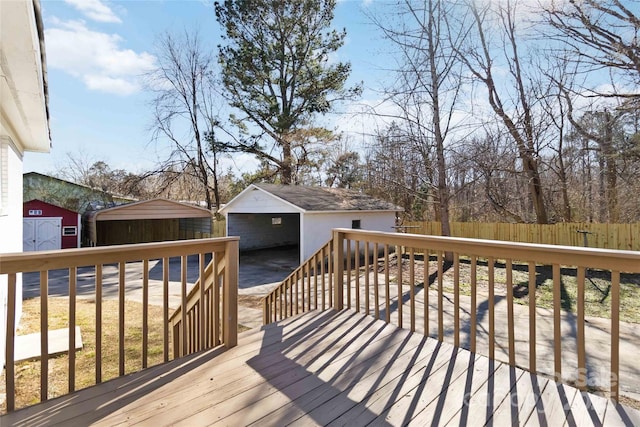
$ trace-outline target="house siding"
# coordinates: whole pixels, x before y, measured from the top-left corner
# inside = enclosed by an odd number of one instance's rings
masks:
[[[79,237],[81,234],[81,226],[78,213],[38,200],[32,200],[24,203],[23,214],[24,218],[37,218],[58,217],[62,218],[61,239],[61,248],[64,249],[75,248],[79,247]],[[62,229],[65,227],[76,227],[77,234],[75,235],[66,236],[62,234]],[[40,210],[43,215],[29,215],[31,210]]]
[[[299,213],[302,209],[297,208],[270,194],[258,189],[255,189],[234,200],[230,205],[233,204],[233,208],[232,213]]]
[[[360,220],[361,229],[373,231],[377,231],[392,232],[395,224],[395,212],[381,212],[351,211],[349,212],[313,213],[308,213],[304,216],[302,230],[303,241],[301,244],[301,254],[303,261],[308,258],[331,238],[333,228],[351,228],[353,220]]]
[[[134,202],[134,200],[114,195],[103,191],[42,174],[34,172],[28,172],[23,175],[24,195],[24,200],[32,200],[36,199],[83,214],[88,210],[94,209],[98,206],[105,207],[113,206],[118,204]]]
[[[261,184],[250,186],[220,210],[227,218],[227,236],[240,236],[240,250],[246,250],[298,244],[301,261],[308,259],[330,239],[333,228],[351,228],[354,221],[359,221],[361,229],[390,232],[395,224],[396,212],[403,209],[389,203],[373,198],[336,189],[301,187],[292,186],[288,187]],[[282,228],[272,227],[271,218],[278,215],[283,216]],[[284,219],[286,214],[292,214],[290,218],[296,218],[296,222]],[[274,189],[280,196],[270,193],[270,189]],[[302,204],[310,209],[302,208]]]
[[[22,154],[11,144],[5,141],[4,145],[6,157],[6,198],[7,204],[0,218],[0,252],[7,253],[22,252],[22,219]],[[0,278],[0,309],[2,314],[0,318],[0,366],[4,366],[5,358],[6,330],[7,298],[7,287],[8,278],[3,274]],[[18,324],[22,313],[22,275],[18,273],[16,287],[16,325]]]
[[[36,22],[41,19],[39,3],[30,1],[0,1],[0,52],[2,52],[2,69],[0,81],[0,111],[0,146],[3,152],[0,185],[0,197],[4,198],[0,211],[0,252],[22,252],[23,228],[22,207],[23,203],[22,158],[24,151],[49,152],[50,146],[46,85],[46,65],[43,61],[44,53],[39,50],[44,44],[44,35]],[[5,365],[7,299],[8,277],[0,277],[0,367]],[[22,276],[18,273],[16,287],[16,325],[18,325],[22,311]]]

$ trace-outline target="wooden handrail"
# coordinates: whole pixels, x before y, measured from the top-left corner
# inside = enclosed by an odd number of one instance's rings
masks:
[[[506,363],[518,367],[518,356],[528,358],[529,371],[553,375],[558,382],[564,380],[563,368],[568,338],[562,334],[563,310],[561,305],[562,267],[576,267],[577,292],[576,343],[576,385],[585,390],[587,376],[586,353],[588,336],[585,332],[585,271],[592,269],[611,271],[611,317],[609,366],[611,377],[609,391],[612,398],[617,399],[619,392],[620,310],[620,273],[640,273],[640,252],[511,242],[346,229],[334,229],[332,240],[321,251],[328,251],[331,270],[327,278],[322,271],[322,280],[329,283],[327,294],[330,298],[329,308],[340,310],[345,307],[372,314],[389,322],[397,322],[397,327],[404,327],[403,319],[408,315],[408,327],[443,341],[451,335],[453,345],[462,345],[461,334],[468,333],[467,347],[474,352],[482,352],[491,358],[502,357],[506,351]],[[295,314],[299,307],[310,307],[310,296],[298,291],[300,280],[310,274],[319,274],[315,254],[264,298],[264,322],[269,323]],[[553,307],[549,314],[551,330],[538,340],[540,310],[536,305],[536,270],[541,266],[550,266],[553,289]],[[520,324],[518,330],[514,318],[514,260],[528,270],[528,326]],[[462,311],[460,284],[461,256],[470,261],[470,307],[469,312]],[[485,316],[479,316],[478,271],[480,267],[479,259],[486,260],[487,295]],[[506,310],[497,317],[495,286],[498,281],[506,285]],[[424,283],[416,284],[414,265],[417,252],[424,255]],[[453,297],[445,296],[444,276],[447,268],[453,268]],[[515,348],[516,330],[519,335],[528,334],[528,348]],[[504,260],[505,278],[498,278],[495,273],[497,262]],[[407,260],[407,254],[410,263],[408,275],[403,275],[401,259]],[[539,363],[546,354],[552,354],[553,364]],[[423,310],[420,314],[416,306],[416,295],[420,295]],[[484,317],[487,323],[485,333],[476,324]],[[435,308],[435,325],[430,325],[429,318]],[[462,321],[470,323],[466,333],[461,326]],[[497,331],[505,328],[507,333],[504,339]],[[423,316],[423,322],[416,322],[416,316]],[[428,278],[434,281],[434,287],[429,287]],[[548,342],[551,348],[539,349]],[[364,267],[359,260],[364,256]]]
[[[194,303],[197,302],[199,291],[200,293],[200,286],[203,276],[201,275],[186,296],[187,302],[187,311],[192,308]],[[209,288],[213,283],[213,265],[215,260],[211,260],[206,266],[204,272],[205,286],[205,290]],[[224,258],[219,257],[216,264],[217,266],[216,270],[218,275],[224,274]],[[173,311],[169,317],[169,322],[173,323],[177,316],[181,315],[182,309],[182,304]]]
[[[73,391],[75,387],[75,336],[77,288],[79,275],[78,267],[91,267],[83,272],[85,279],[93,280],[96,304],[95,329],[95,378],[97,384],[102,381],[103,360],[101,355],[108,344],[102,341],[103,292],[107,281],[104,275],[105,268],[117,269],[116,282],[119,317],[117,350],[118,358],[118,376],[125,375],[125,357],[131,350],[125,340],[125,310],[126,290],[129,280],[124,272],[130,263],[139,263],[142,267],[142,369],[148,367],[148,355],[147,348],[149,332],[149,260],[160,260],[162,267],[163,355],[164,361],[220,344],[230,347],[237,345],[238,237],[219,238],[101,247],[22,253],[0,254],[0,275],[7,277],[8,288],[6,346],[6,410],[12,412],[15,408],[15,323],[17,278],[19,273],[39,272],[41,298],[40,311],[41,348],[48,349],[48,301],[49,271],[63,269],[68,271],[69,307],[69,345],[68,390]],[[209,290],[214,279],[220,280],[221,292],[216,298],[216,307],[211,304],[205,309],[204,302],[197,300],[196,296],[208,295],[199,288],[186,293],[186,272],[187,256],[199,255],[200,273],[197,283],[203,282]],[[169,258],[181,257],[181,300],[190,302],[186,305],[188,313],[182,313],[180,308],[169,317]],[[188,345],[169,353],[170,320],[175,325],[175,318],[184,319],[189,316],[189,330],[184,322],[178,324],[182,332],[181,337],[192,337],[192,328],[199,335],[195,338],[182,340]],[[48,400],[49,357],[45,350],[40,359],[41,383],[40,401]],[[212,254],[213,260],[217,262],[215,272],[212,265],[204,267],[205,254]],[[193,314],[194,306],[199,311]]]
[[[239,237],[225,237],[194,240],[175,241],[137,244],[47,251],[11,253],[0,254],[0,274],[6,274],[35,271],[43,271],[101,264],[102,265],[123,262],[140,261],[146,257],[150,259],[156,259],[168,257],[176,257],[186,254],[196,254],[202,251],[209,252],[224,251],[228,243],[239,240]]]
[[[346,229],[337,229],[333,231],[340,234],[346,240],[368,240],[391,246],[416,247],[414,248],[427,247],[434,251],[449,251],[484,257],[492,257],[500,259],[534,260],[540,264],[556,264],[574,266],[586,266],[593,268],[626,272],[637,272],[640,266],[640,252],[553,245],[520,243],[516,242],[435,236],[427,236],[415,234],[393,233]]]
[[[326,244],[321,247],[278,285],[262,300],[263,310],[263,325],[291,316],[294,311],[298,313],[302,304],[302,312],[310,310],[312,306],[317,310],[319,301],[322,310],[326,309],[328,299],[330,307],[332,298],[327,295],[331,286],[330,273],[333,263],[332,255],[333,247],[333,240],[329,240]],[[293,289],[302,279],[302,293],[304,293],[304,278],[307,278],[307,286],[306,299],[303,295],[294,306],[291,296],[294,296]],[[311,279],[313,275],[314,282],[313,293],[311,289]],[[287,310],[287,295],[289,295],[289,305]],[[294,294],[298,296],[298,291]]]

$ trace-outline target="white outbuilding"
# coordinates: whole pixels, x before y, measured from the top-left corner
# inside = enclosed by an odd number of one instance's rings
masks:
[[[227,236],[240,236],[240,250],[244,251],[289,246],[298,246],[300,261],[304,261],[330,239],[332,229],[337,228],[365,229],[375,231],[393,231],[397,214],[404,209],[391,203],[377,199],[354,190],[292,185],[252,184],[219,210],[226,218]]]

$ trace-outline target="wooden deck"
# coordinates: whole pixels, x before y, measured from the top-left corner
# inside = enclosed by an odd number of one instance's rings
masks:
[[[345,311],[314,311],[241,334],[237,347],[227,350],[220,348],[189,356],[0,417],[0,425],[32,426],[61,424],[68,425],[230,425],[398,425],[565,425],[640,425],[640,412],[566,386],[432,339],[401,329],[364,315]]]

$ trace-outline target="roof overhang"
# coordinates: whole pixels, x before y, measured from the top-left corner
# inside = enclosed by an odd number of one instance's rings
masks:
[[[0,131],[2,135],[8,135],[21,151],[49,152],[50,144],[46,79],[46,62],[44,54],[44,38],[39,0],[21,0],[19,1],[0,1],[0,106]]]
[[[254,191],[258,191],[269,196],[270,197],[279,201],[279,202],[292,208],[292,209],[301,213],[306,213],[307,211],[298,206],[283,199],[253,184],[251,184],[224,206],[225,207],[220,208],[219,213],[226,216],[230,212],[228,212],[234,205],[238,200],[245,197],[250,193]],[[252,213],[251,211],[246,213]]]
[[[327,214],[335,214],[342,213],[353,214],[362,213],[366,214],[375,213],[392,213],[403,212],[404,210],[402,207],[397,209],[380,209],[374,210],[376,209],[368,210],[337,210],[315,211],[306,211],[306,215]]]
[[[136,202],[96,211],[92,217],[97,221],[122,220],[159,219],[194,218],[212,218],[212,213],[207,209],[161,198]],[[142,215],[138,209],[145,206],[152,207]]]

